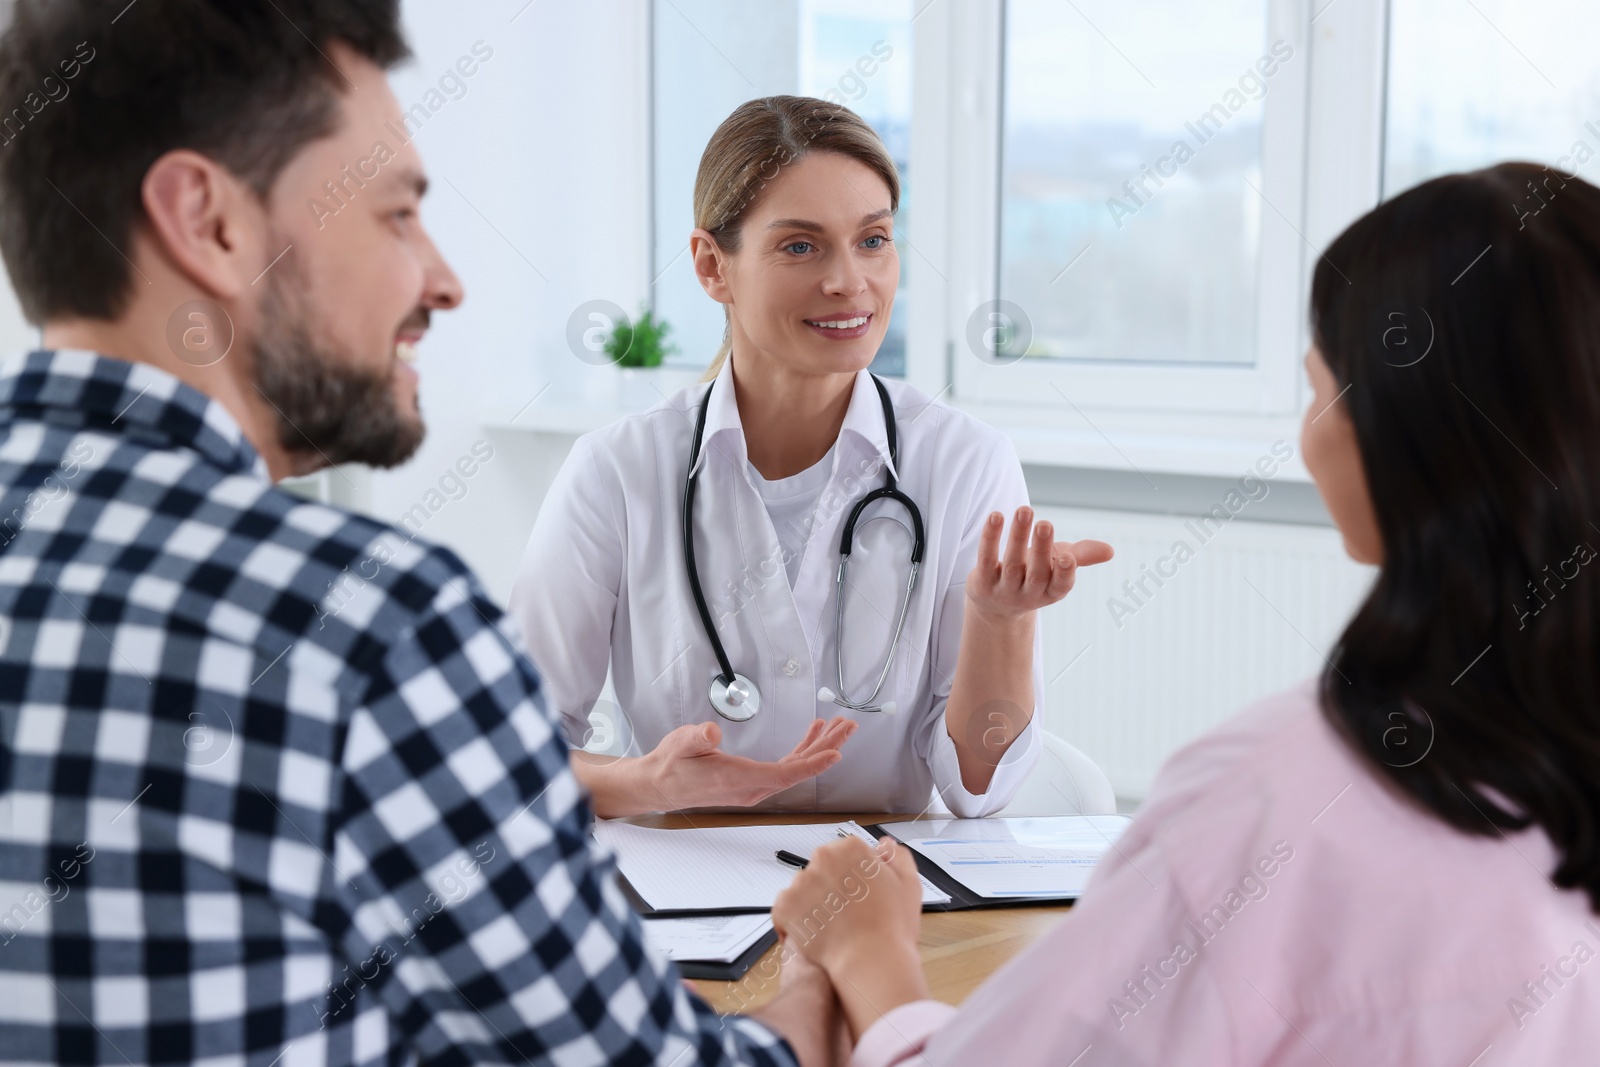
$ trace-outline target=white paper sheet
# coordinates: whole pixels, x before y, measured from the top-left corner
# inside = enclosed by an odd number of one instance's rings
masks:
[[[852,821],[835,823],[714,827],[673,830],[643,827],[620,820],[596,820],[593,836],[617,853],[620,870],[644,901],[658,911],[708,911],[737,908],[770,909],[779,893],[791,883],[798,870],[776,859],[774,853],[782,849],[807,858],[814,849],[847,833],[875,843],[873,836]],[[923,903],[948,902],[949,896],[923,878]]]
[[[1132,819],[1126,815],[1066,816],[1035,818],[935,819],[884,824],[882,828],[936,864],[940,869],[976,893],[987,898],[1024,897],[1074,898],[1081,894],[1091,872]]]
[[[773,928],[769,914],[743,914],[666,918],[644,918],[645,943],[673,960],[718,963],[731,963]]]

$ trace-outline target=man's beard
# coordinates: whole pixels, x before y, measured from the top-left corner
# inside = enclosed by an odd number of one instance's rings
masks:
[[[426,432],[419,411],[403,412],[392,386],[392,368],[380,370],[364,366],[312,338],[305,289],[287,261],[270,281],[261,307],[262,325],[255,346],[254,385],[277,411],[280,446],[315,469],[327,464],[360,463],[382,468],[394,467],[414,455]]]

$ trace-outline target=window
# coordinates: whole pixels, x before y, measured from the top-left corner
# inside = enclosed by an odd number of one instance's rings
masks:
[[[1391,0],[1389,16],[1389,56],[1383,192],[1386,197],[1434,176],[1510,159],[1532,160],[1595,181],[1600,167],[1589,165],[1600,151],[1600,58],[1593,46],[1600,37],[1600,4],[1586,0]]]
[[[995,422],[1016,421],[1051,430],[1084,425],[1092,409],[1285,417],[1297,408],[1304,245],[1305,110],[1309,65],[1304,9],[1270,0],[1224,0],[1201,6],[1173,0],[1085,0],[1065,5],[1044,0],[1011,0],[991,7],[991,26],[950,27],[951,37],[975,42],[953,64],[969,95],[989,94],[978,108],[950,107],[950,141],[999,163],[991,175],[956,167],[947,194],[951,216],[953,304],[945,336],[953,398]]]
[[[704,367],[718,348],[724,331],[723,309],[703,293],[688,260],[688,236],[694,226],[692,204],[694,181],[702,152],[717,126],[742,102],[765,95],[798,94],[839,101],[854,110],[878,132],[900,170],[903,191],[895,227],[897,239],[910,232],[910,169],[912,0],[798,0],[753,4],[745,0],[657,0],[653,8],[654,98],[654,239],[653,296],[656,312],[672,325],[677,364]],[[902,248],[900,287],[884,344],[871,368],[889,376],[904,374],[909,281],[916,267]]]
[[[1222,0],[1200,6],[1183,0],[1084,0],[1075,6],[1037,0],[1012,0],[1006,12],[999,250],[1001,299],[1026,310],[1031,326],[1028,348],[999,357],[1234,364],[1255,363],[1256,307],[1262,211],[1262,128],[1264,99],[1293,47],[1270,48],[1266,6],[1258,0]]]

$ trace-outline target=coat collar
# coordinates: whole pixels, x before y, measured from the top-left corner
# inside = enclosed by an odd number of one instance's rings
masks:
[[[748,458],[742,424],[735,395],[733,376],[733,359],[731,355],[724,362],[708,392],[698,385],[691,394],[689,411],[691,420],[697,417],[699,404],[709,399],[701,450],[690,476],[697,476],[714,446],[740,467]],[[849,405],[840,430],[840,440],[850,434],[869,445],[897,480],[899,475],[891,459],[881,402],[870,372],[864,369],[856,373]]]

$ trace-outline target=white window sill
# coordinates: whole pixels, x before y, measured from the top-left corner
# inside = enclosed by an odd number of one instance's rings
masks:
[[[1161,473],[1238,479],[1265,456],[1276,468],[1275,479],[1311,482],[1299,454],[1299,415],[1220,415],[1001,406],[959,402],[950,405],[1006,432],[1024,465],[1101,469],[1147,475]],[[1287,463],[1271,450],[1281,440],[1293,451]]]

